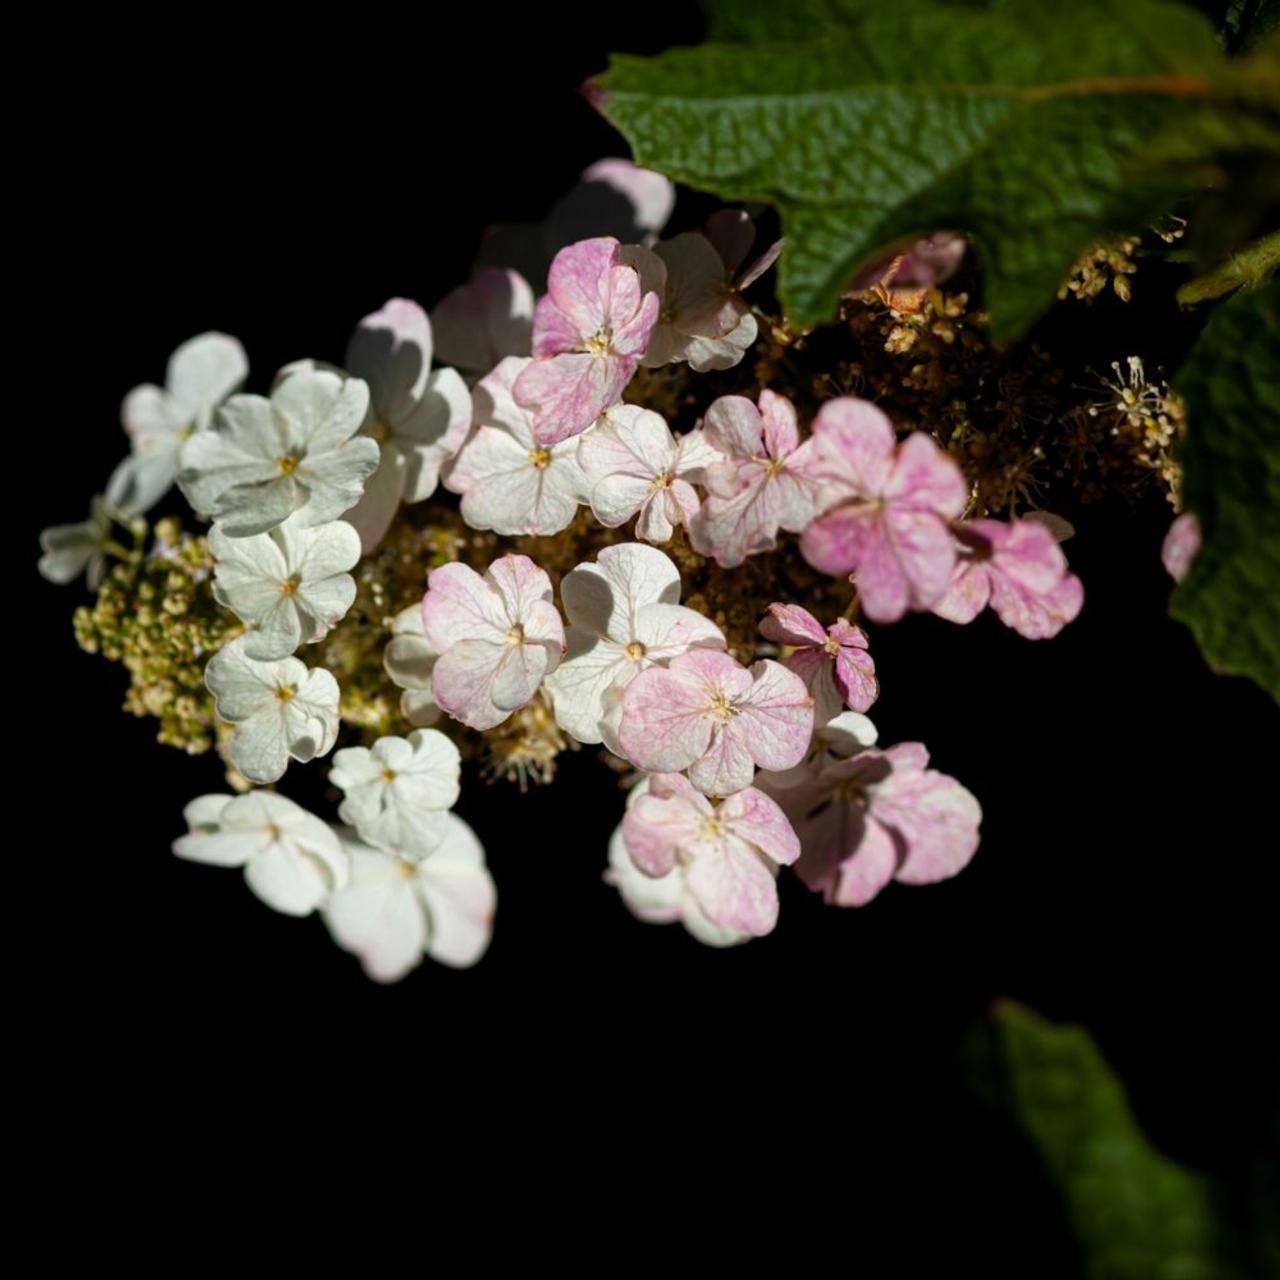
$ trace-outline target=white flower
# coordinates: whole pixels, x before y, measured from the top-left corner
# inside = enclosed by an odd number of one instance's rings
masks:
[[[180,447],[188,437],[207,428],[215,408],[244,382],[249,368],[244,349],[235,338],[211,331],[188,340],[174,351],[168,363],[164,389],[149,383],[134,388],[124,399],[121,411],[122,423],[131,440],[131,455],[119,465],[109,481],[108,492],[117,506],[132,515],[146,512],[169,490],[176,477]]]
[[[323,905],[332,893],[347,884],[350,860],[331,827],[285,797],[269,792],[255,791],[239,796],[205,795],[189,803],[183,813],[191,832],[173,843],[173,852],[184,859],[211,865],[244,867],[246,880],[253,892],[273,909],[289,915],[304,916]]]
[[[421,603],[416,603],[402,610],[391,622],[392,637],[384,652],[384,668],[394,684],[403,690],[400,705],[402,714],[414,727],[424,727],[437,723],[441,714],[432,689],[432,675],[438,654],[426,640],[423,624]]]
[[[407,737],[380,737],[371,748],[349,747],[335,753],[329,776],[331,782],[346,793],[338,815],[355,829],[363,841],[416,858],[426,856],[438,846],[446,830],[445,815],[458,798],[461,762],[457,746],[437,730],[416,730]]]
[[[698,372],[727,369],[739,363],[758,335],[758,325],[747,304],[729,278],[729,268],[708,238],[698,232],[688,232],[655,244],[651,250],[639,245],[626,245],[619,259],[637,268],[644,290],[657,292],[661,300],[661,312],[641,362],[646,368],[684,361]]]
[[[688,524],[700,507],[700,498],[692,486],[702,482],[704,468],[725,458],[712,446],[699,428],[677,439],[659,414],[633,405],[619,404],[606,411],[596,425],[579,439],[577,453],[592,511],[604,527],[619,527],[638,512],[636,536],[648,542],[663,543],[669,541],[677,524]]]
[[[474,965],[488,948],[497,893],[485,865],[483,849],[471,828],[453,813],[445,813],[445,838],[431,855],[418,861],[366,845],[347,833],[340,833],[351,860],[351,877],[347,887],[332,897],[323,916],[337,944],[358,956],[367,975],[380,982],[396,982],[419,964],[425,954],[442,963],[458,968]]]
[[[356,597],[356,582],[348,572],[360,558],[360,538],[350,524],[340,520],[316,527],[302,526],[293,517],[271,531],[243,538],[231,538],[215,523],[208,536],[208,546],[216,561],[214,593],[219,602],[236,613],[251,628],[245,636],[245,654],[255,660],[276,660],[290,656],[300,645],[321,640],[346,613]]]
[[[92,499],[89,519],[82,522],[53,526],[41,531],[39,542],[43,553],[38,563],[38,570],[44,578],[61,586],[70,583],[82,573],[86,573],[88,587],[95,592],[101,581],[105,567],[104,545],[110,540],[112,521],[108,504],[100,495]]]
[[[299,523],[310,526],[332,521],[359,501],[365,481],[379,465],[379,447],[373,439],[357,435],[369,404],[368,386],[358,378],[345,378],[328,369],[302,369],[278,382],[269,400],[257,395],[234,395],[221,406],[208,430],[196,433],[182,445],[178,482],[193,509],[217,518],[231,537],[243,537],[270,530],[297,511]]]
[[[609,867],[604,876],[606,882],[617,888],[628,910],[639,919],[647,923],[663,924],[679,920],[694,938],[707,945],[721,947],[733,945],[749,940],[753,935],[740,929],[717,925],[706,916],[688,887],[686,868],[678,862],[665,876],[653,877],[641,871],[629,854],[623,835],[623,827],[619,823],[610,838],[608,854]],[[628,803],[647,790],[647,779],[643,779],[628,796]]]
[[[639,672],[696,648],[724,649],[726,640],[717,626],[702,614],[679,605],[680,577],[677,567],[663,552],[637,542],[603,548],[595,562],[578,565],[561,582],[561,598],[569,623],[566,657],[545,682],[560,727],[584,744],[602,742],[618,755],[616,734],[621,692]]]
[[[343,517],[358,530],[365,555],[380,543],[401,504],[426,500],[437,488],[441,465],[459,450],[471,423],[471,395],[456,369],[431,370],[433,346],[431,323],[422,308],[410,300],[395,298],[360,322],[349,343],[345,359],[346,371],[369,384],[370,407],[363,433],[379,443],[380,460],[358,503]]]
[[[206,684],[215,697],[217,713],[222,719],[236,726],[230,748],[232,762],[248,780],[264,784],[274,782],[284,774],[289,758],[305,762],[327,753],[333,747],[338,731],[339,686],[332,673],[322,668],[308,668],[295,657],[273,662],[258,662],[244,653],[245,636],[229,642],[210,659],[205,672]]]
[[[584,481],[576,458],[577,439],[572,437],[550,446],[540,446],[533,437],[533,414],[516,404],[511,391],[516,378],[533,361],[508,356],[473,389],[476,427],[443,477],[446,488],[463,496],[460,510],[469,527],[510,535],[527,534],[550,535],[570,525],[584,492]]]

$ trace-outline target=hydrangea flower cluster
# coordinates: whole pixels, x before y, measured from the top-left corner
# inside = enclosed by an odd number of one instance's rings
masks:
[[[880,406],[848,394],[801,406],[792,386],[769,386],[773,355],[750,359],[771,318],[746,296],[783,250],[776,242],[752,258],[757,228],[744,210],[721,210],[704,227],[658,238],[674,202],[666,180],[615,160],[594,167],[545,223],[493,235],[473,276],[433,309],[397,297],[357,323],[340,366],[305,358],[280,369],[264,394],[242,393],[249,362],[234,338],[204,333],[174,351],[164,387],[137,387],[121,412],[131,448],[83,523],[47,530],[41,572],[60,583],[86,573],[92,590],[113,557],[120,591],[170,553],[171,536],[147,550],[145,515],[175,483],[193,512],[211,568],[195,580],[225,624],[214,651],[199,654],[231,792],[193,799],[173,852],[196,863],[243,867],[251,891],[285,915],[321,914],[335,940],[377,981],[397,981],[427,957],[450,966],[475,964],[489,945],[497,894],[478,835],[455,813],[465,764],[522,781],[551,779],[558,751],[581,743],[614,757],[630,787],[608,850],[606,877],[639,920],[681,923],[697,941],[723,948],[774,930],[784,869],[830,904],[864,907],[890,884],[927,885],[960,872],[978,848],[979,802],[913,741],[882,749],[866,713],[881,694],[873,652],[892,641],[882,627],[916,611],[967,624],[986,608],[1022,637],[1048,639],[1079,613],[1084,595],[1060,548],[1070,526],[1040,511],[1001,521],[979,506],[964,467],[927,429],[900,430]],[[273,788],[318,759],[342,799],[329,822]],[[933,258],[923,249],[897,275],[941,279],[964,249],[952,236]],[[115,540],[118,525],[136,538],[132,551]],[[592,206],[604,188],[609,218]]]

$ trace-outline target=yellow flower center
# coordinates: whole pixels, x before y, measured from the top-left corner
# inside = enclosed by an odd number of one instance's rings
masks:
[[[599,333],[587,339],[584,345],[584,349],[588,354],[598,357],[607,356],[611,351],[611,334],[608,329],[602,329]]]
[[[516,624],[509,629],[506,635],[506,644],[513,646],[524,644],[524,633],[522,625]]]
[[[533,449],[529,450],[527,455],[530,463],[535,468],[539,470],[543,470],[550,464],[551,458],[551,454],[548,449],[541,447],[536,447]]]
[[[716,693],[713,698],[707,713],[710,718],[718,723],[723,724],[727,723],[740,710],[734,704],[721,693]]]
[[[365,434],[376,441],[381,444],[387,440],[391,433],[389,428],[379,420],[374,419],[366,429]]]
[[[627,658],[633,661],[638,661],[644,657],[645,653],[645,646],[640,641],[633,641],[627,645],[624,651]]]
[[[274,696],[282,702],[288,702],[292,700],[296,691],[294,687],[283,686],[277,688]]]
[[[291,454],[277,457],[276,463],[280,471],[283,476],[291,476],[298,468],[300,461],[298,456]]]
[[[381,776],[383,780],[389,783],[393,781],[397,776],[395,771],[389,768],[387,768],[382,771]]]
[[[828,636],[824,642],[824,650],[829,656],[834,657],[838,655],[840,647],[838,643],[834,637]]]
[[[280,583],[281,589],[283,595],[292,596],[296,593],[299,583],[299,581],[295,576]]]

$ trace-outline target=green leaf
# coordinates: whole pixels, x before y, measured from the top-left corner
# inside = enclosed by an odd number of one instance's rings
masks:
[[[1014,1003],[998,1004],[985,1028],[970,1044],[970,1062],[987,1101],[1008,1115],[1036,1149],[1048,1178],[1057,1189],[1079,1245],[1085,1275],[1093,1280],[1244,1280],[1250,1273],[1242,1259],[1243,1247],[1219,1187],[1213,1181],[1170,1160],[1151,1145],[1135,1121],[1123,1089],[1085,1030],[1076,1027],[1053,1025]]]
[[[1252,676],[1280,702],[1280,281],[1236,295],[1217,306],[1176,384],[1188,407],[1188,433],[1182,453],[1185,507],[1199,517],[1205,542],[1189,574],[1174,594],[1170,611],[1191,628],[1210,665],[1224,673]]]
[[[1050,303],[1071,262],[1103,233],[1141,225],[1187,186],[1208,176],[1192,159],[1243,132],[1220,114],[1231,95],[1224,58],[1207,19],[1184,6],[1152,0],[1082,0],[1066,6],[1006,0],[953,4],[922,0],[872,4],[849,0],[801,0],[781,6],[711,4],[708,25],[718,42],[646,58],[616,56],[598,85],[603,112],[629,139],[637,162],[730,200],[767,200],[779,208],[788,242],[780,264],[780,291],[791,320],[806,327],[829,319],[855,270],[886,246],[935,230],[962,230],[973,236],[986,269],[987,300],[997,337],[1017,334]],[[1249,148],[1280,148],[1274,121],[1250,118],[1243,134]],[[1177,138],[1177,164],[1142,165],[1149,146],[1157,138]],[[1272,82],[1253,75],[1248,90],[1268,101]]]

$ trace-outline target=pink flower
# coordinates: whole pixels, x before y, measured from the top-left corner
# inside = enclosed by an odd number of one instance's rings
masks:
[[[1199,521],[1195,513],[1185,512],[1175,518],[1168,530],[1162,546],[1161,557],[1164,567],[1177,583],[1183,581],[1202,545],[1202,534]]]
[[[509,356],[528,357],[531,353],[534,300],[530,286],[517,271],[487,268],[475,273],[469,282],[453,290],[432,311],[430,316],[438,360],[474,376],[489,372],[502,359]]]
[[[702,425],[707,441],[726,455],[726,460],[706,468],[708,496],[690,527],[691,542],[701,554],[713,556],[723,567],[739,566],[749,555],[774,548],[779,528],[794,532],[802,531],[817,512],[820,484],[813,471],[813,441],[800,442],[795,409],[789,400],[766,389],[761,392],[757,406],[742,396],[722,396],[709,407]]]
[[[468,566],[454,562],[431,571],[422,607],[424,636],[429,646],[440,654],[432,670],[432,687],[436,702],[446,713],[475,729],[493,728],[534,698],[545,675],[556,668],[565,649],[563,623],[553,603],[550,577],[524,555],[506,555],[491,564],[483,578]]]
[[[573,244],[556,255],[549,272],[547,293],[534,308],[533,363],[522,372],[513,389],[517,403],[534,412],[534,435],[544,447],[581,433],[607,408],[617,403],[639,362],[658,317],[659,301],[656,293],[643,293],[635,268],[618,263],[618,241],[608,236]]]
[[[1051,638],[1078,615],[1083,603],[1083,585],[1077,576],[1068,572],[1067,562],[1049,525],[1032,517],[1009,522],[975,520],[956,525],[954,532],[962,550],[949,589],[931,608],[935,614],[962,625],[970,622],[989,604],[1003,623],[1028,639]]]
[[[580,437],[576,457],[585,479],[586,490],[594,515],[604,527],[617,528],[638,513],[636,536],[648,542],[665,543],[672,537],[676,524],[687,524],[697,513],[700,499],[692,485],[703,482],[706,467],[723,458],[708,442],[700,428],[676,438],[658,413],[625,403],[607,410],[593,430]]]
[[[667,667],[652,667],[637,674],[623,692],[618,741],[623,753],[636,767],[652,772],[677,772],[688,768],[692,784],[707,795],[729,795],[751,785],[755,765],[772,770],[784,770],[802,761],[808,748],[814,724],[813,700],[800,678],[775,661],[758,661],[749,671],[727,654],[709,649],[695,649],[672,659]]]
[[[824,726],[846,707],[864,713],[878,697],[878,684],[865,633],[841,616],[825,631],[813,615],[799,606],[774,603],[758,628],[764,636],[775,643],[792,647],[794,651],[783,659],[784,664],[803,679],[815,702],[815,724]]]
[[[928,752],[921,743],[906,743],[884,750],[866,747],[843,759],[826,752],[813,761],[799,785],[784,786],[762,779],[794,824],[803,850],[795,869],[806,884],[836,905],[861,906],[871,901],[891,879],[915,886],[951,878],[968,864],[977,848],[981,809],[973,795],[950,776],[928,769]]]
[[[531,360],[508,356],[475,385],[473,396],[473,415],[476,426],[443,476],[446,489],[463,495],[460,513],[472,529],[491,530],[504,535],[550,535],[566,528],[574,518],[581,498],[585,498],[585,481],[577,461],[577,441],[567,440],[548,448],[535,443],[529,414],[512,399],[512,385]]]
[[[969,243],[963,236],[950,232],[938,232],[916,240],[901,251],[883,254],[858,272],[847,291],[848,296],[857,297],[877,287],[899,289],[926,288],[943,283],[955,273],[964,257]]]
[[[826,402],[814,423],[812,470],[824,479],[823,503],[829,510],[805,529],[801,545],[805,558],[818,569],[838,576],[856,572],[856,584],[866,615],[876,622],[894,622],[910,609],[927,609],[947,591],[957,555],[948,525],[964,509],[968,488],[959,467],[923,432],[914,432],[899,446],[890,420],[874,405],[850,396]]]
[[[649,778],[648,792],[636,796],[623,819],[623,839],[632,861],[646,875],[656,878],[668,876],[678,867],[684,868],[686,889],[712,924],[761,937],[776,926],[778,907],[774,865],[795,863],[801,846],[783,810],[774,800],[751,786],[716,804],[700,794],[680,774],[658,773]]]

